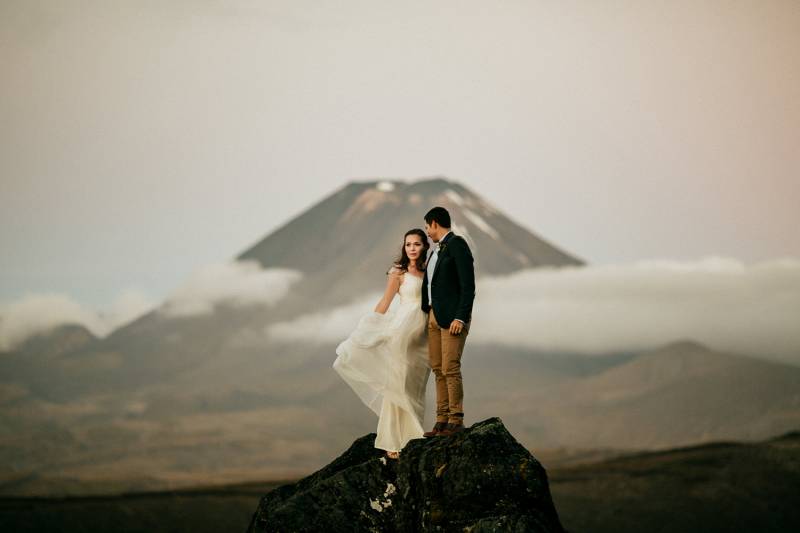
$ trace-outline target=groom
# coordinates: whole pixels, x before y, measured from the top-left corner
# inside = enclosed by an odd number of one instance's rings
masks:
[[[422,309],[428,316],[429,359],[431,368],[435,376],[437,409],[435,426],[431,431],[423,433],[425,437],[447,436],[464,430],[463,417],[463,390],[460,363],[465,341],[469,331],[475,290],[473,258],[469,247],[463,238],[452,233],[450,215],[444,207],[434,207],[424,216],[426,233],[436,244],[428,262],[422,285]]]

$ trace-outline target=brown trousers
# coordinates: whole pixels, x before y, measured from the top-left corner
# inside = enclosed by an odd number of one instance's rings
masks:
[[[436,422],[463,423],[463,387],[461,371],[461,357],[470,325],[465,323],[460,334],[454,336],[449,332],[449,328],[440,328],[435,319],[433,309],[429,313],[428,327],[429,357],[430,366],[435,376],[436,388],[436,401],[437,405]]]

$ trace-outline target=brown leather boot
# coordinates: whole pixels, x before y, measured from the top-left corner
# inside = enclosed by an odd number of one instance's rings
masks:
[[[448,423],[446,427],[438,435],[445,436],[449,436],[464,431],[465,429],[463,422],[455,424],[453,423]]]
[[[448,424],[447,422],[436,422],[432,430],[424,433],[423,436],[426,437],[432,437],[440,435],[441,431],[445,429]]]

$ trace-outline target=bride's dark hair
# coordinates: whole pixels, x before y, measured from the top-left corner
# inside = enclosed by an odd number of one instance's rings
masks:
[[[412,235],[416,235],[420,237],[423,245],[422,249],[416,261],[416,268],[423,272],[427,258],[427,253],[430,247],[426,233],[422,229],[414,228],[405,233],[399,258],[394,262],[393,267],[399,268],[403,271],[407,271],[410,263],[410,259],[405,250],[405,241],[407,236]]]

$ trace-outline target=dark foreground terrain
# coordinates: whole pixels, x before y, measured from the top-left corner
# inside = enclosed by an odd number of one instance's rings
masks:
[[[800,491],[800,431],[759,443],[714,443],[671,450],[630,455],[576,466],[547,468],[551,492],[562,523],[569,532],[616,533],[648,531],[714,532],[731,531],[787,532],[800,531],[800,508],[797,504],[797,495]],[[76,532],[231,532],[242,533],[246,530],[261,496],[284,482],[260,483],[215,488],[96,497],[44,498],[0,498],[0,531],[29,532],[51,531]]]
[[[579,466],[549,470],[550,483],[554,501],[565,528],[574,532],[650,532],[671,531],[712,533],[737,531],[780,532],[800,531],[800,509],[798,497],[800,493],[800,432],[794,432],[771,440],[752,444],[719,442],[664,451],[636,454]]]
[[[245,532],[261,496],[285,482],[265,482],[203,489],[125,494],[114,496],[52,498],[0,498],[0,531],[20,533],[26,532],[103,533],[107,532],[126,533],[174,533],[179,532],[206,533]]]

